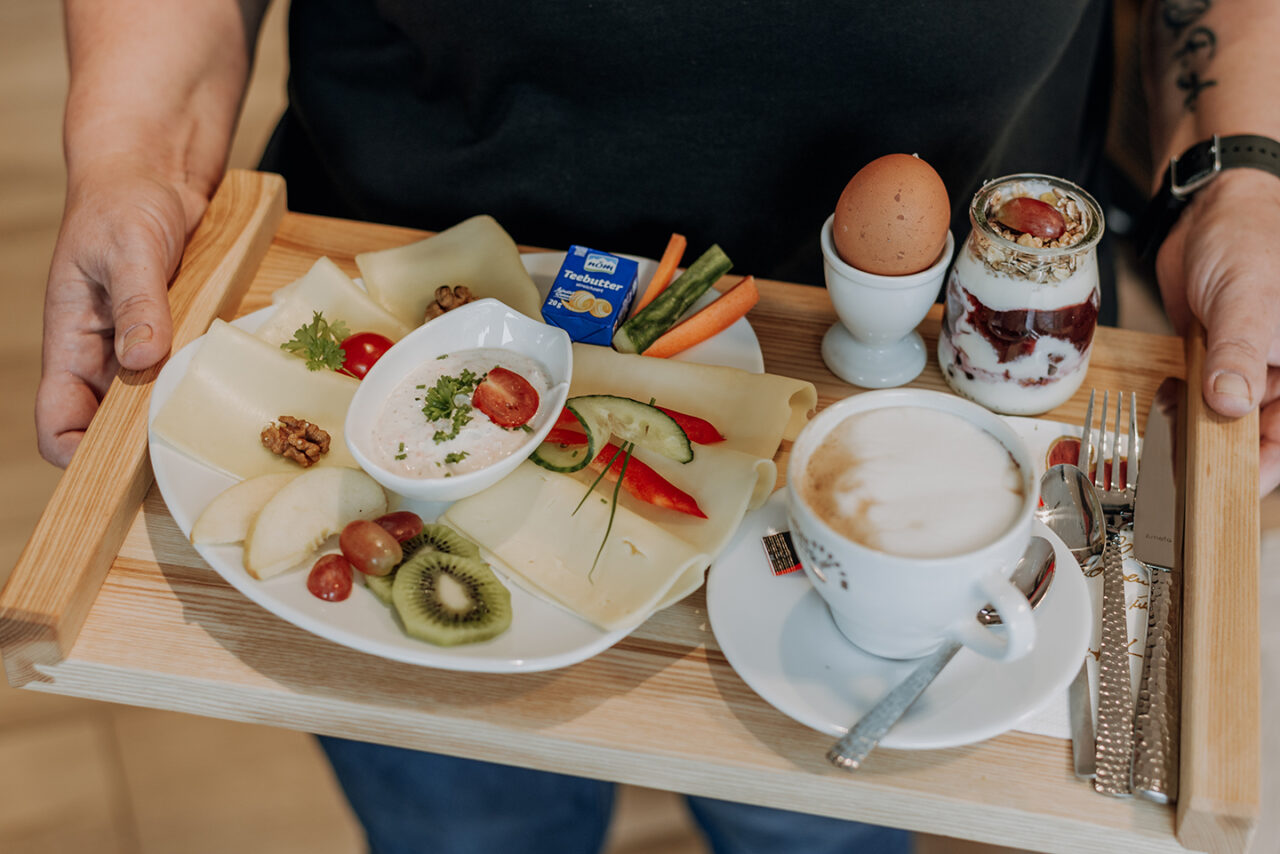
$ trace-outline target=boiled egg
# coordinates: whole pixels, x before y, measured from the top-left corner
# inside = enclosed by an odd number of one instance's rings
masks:
[[[908,154],[889,154],[873,160],[857,172],[845,187],[838,201],[833,220],[833,242],[840,258],[857,269],[878,275],[895,276],[916,273],[931,266],[943,251],[949,227],[950,205],[947,190],[940,176],[928,163],[916,156]]]

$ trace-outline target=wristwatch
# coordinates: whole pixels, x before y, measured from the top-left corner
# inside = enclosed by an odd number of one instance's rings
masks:
[[[1171,158],[1160,188],[1147,206],[1136,235],[1137,245],[1144,259],[1152,259],[1185,206],[1189,203],[1193,194],[1216,178],[1224,169],[1241,168],[1256,168],[1280,176],[1280,141],[1257,135],[1241,135],[1216,136],[1193,145],[1180,156]]]

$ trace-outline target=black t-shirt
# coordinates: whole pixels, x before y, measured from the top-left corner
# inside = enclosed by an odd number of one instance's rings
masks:
[[[818,232],[848,179],[865,163],[887,152],[917,153],[939,170],[950,192],[957,242],[968,233],[967,202],[985,179],[1026,170],[1071,178],[1097,194],[1110,81],[1109,4],[1100,0],[941,2],[898,0],[775,4],[737,0],[542,0],[532,3],[503,0],[302,0],[292,5],[290,104],[263,163],[286,176],[292,209],[439,230],[477,213],[490,213],[521,243],[561,248],[573,243],[652,256],[661,252],[672,230],[688,235],[690,258],[716,241],[744,273],[821,284]]]

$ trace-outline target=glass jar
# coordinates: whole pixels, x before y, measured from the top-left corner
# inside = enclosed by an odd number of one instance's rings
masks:
[[[938,346],[939,364],[948,383],[956,392],[996,412],[1019,415],[1041,414],[1067,401],[1079,387],[1087,371],[1100,300],[1096,246],[1104,230],[1103,213],[1095,200],[1079,186],[1059,178],[1036,174],[1017,174],[989,181],[975,195],[970,206],[971,232],[958,255],[947,282],[945,311]],[[1028,200],[1004,207],[1012,198]]]

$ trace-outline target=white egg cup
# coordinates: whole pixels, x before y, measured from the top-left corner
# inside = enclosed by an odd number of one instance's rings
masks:
[[[920,374],[927,360],[925,344],[916,329],[938,297],[944,276],[954,252],[954,239],[949,230],[942,253],[931,267],[917,273],[898,276],[877,275],[860,270],[840,260],[833,243],[833,215],[822,225],[821,240],[826,285],[840,322],[832,326],[824,336],[821,351],[825,363],[834,374],[849,383],[864,388],[888,388],[906,384]]]

